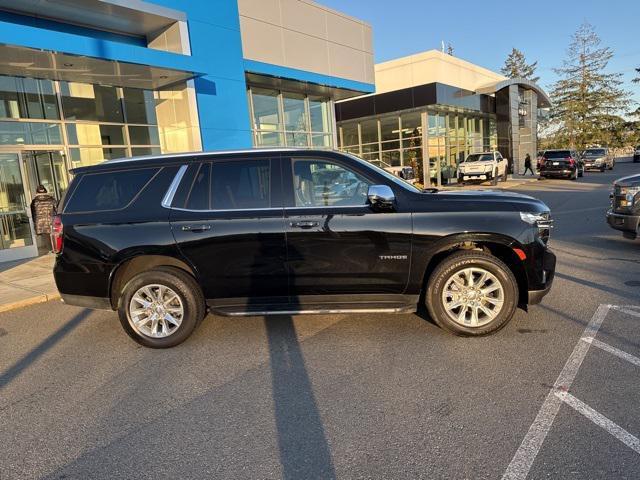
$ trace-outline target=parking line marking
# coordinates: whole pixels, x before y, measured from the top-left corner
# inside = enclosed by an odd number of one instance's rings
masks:
[[[565,403],[570,406],[597,425],[604,429],[613,436],[638,453],[640,453],[640,439],[639,439],[612,421],[572,395],[567,392],[555,392],[556,396]]]
[[[585,357],[592,343],[582,341],[583,337],[594,338],[612,305],[600,305],[591,319],[553,386],[542,405],[535,419],[503,475],[503,480],[525,480],[562,404],[562,400],[554,394],[558,391],[566,392],[570,388]]]
[[[582,340],[588,343],[591,343],[592,345],[610,353],[635,365],[640,367],[640,358],[618,349],[594,338],[587,337],[583,337]]]
[[[612,306],[615,310],[628,314],[628,315],[640,317],[640,310],[631,310],[634,308],[640,308],[637,306]]]

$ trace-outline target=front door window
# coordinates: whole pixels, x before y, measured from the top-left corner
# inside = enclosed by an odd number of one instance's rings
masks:
[[[350,206],[364,206],[367,202],[367,194],[370,183],[361,175],[332,162],[320,160],[310,160],[303,159],[293,161],[293,172],[295,207],[327,207]]]
[[[22,173],[18,154],[12,153],[0,153],[0,250],[32,246],[33,241],[24,186]]]

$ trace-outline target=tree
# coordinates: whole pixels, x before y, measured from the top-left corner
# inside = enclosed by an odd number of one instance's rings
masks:
[[[635,83],[640,83],[640,67],[639,67],[635,69],[639,76],[633,79],[632,82]],[[632,114],[635,116],[640,117],[640,108],[639,106]]]
[[[537,67],[537,61],[530,64],[527,64],[525,56],[521,51],[516,48],[512,48],[512,52],[507,57],[501,71],[504,75],[510,78],[523,78],[531,81],[535,83],[539,80],[539,77],[535,76],[535,71]]]
[[[550,94],[552,101],[551,118],[559,124],[558,141],[576,148],[581,149],[588,145],[611,137],[612,118],[624,111],[630,99],[630,93],[622,88],[622,74],[606,72],[608,64],[614,53],[609,47],[601,47],[601,40],[595,31],[593,26],[586,22],[581,25],[573,36],[567,52],[567,57],[560,68],[554,69],[559,78],[552,86]]]

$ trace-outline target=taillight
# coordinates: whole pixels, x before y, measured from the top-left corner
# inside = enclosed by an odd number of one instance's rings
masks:
[[[63,224],[60,215],[55,215],[53,219],[51,231],[51,239],[52,249],[54,253],[61,253],[63,246]]]
[[[540,160],[540,166],[544,166],[547,160],[547,158],[546,157],[542,157]]]
[[[575,166],[575,160],[571,157],[567,157],[566,160],[568,160],[571,167]]]

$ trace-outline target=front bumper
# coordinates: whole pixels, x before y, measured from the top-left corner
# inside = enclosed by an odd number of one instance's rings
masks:
[[[584,167],[586,170],[590,170],[592,169],[597,170],[595,169],[600,170],[606,168],[606,164],[602,163],[598,164],[594,162],[585,162]]]
[[[468,173],[464,172],[460,172],[458,177],[464,180],[488,180],[492,179],[492,173],[490,172],[472,172]]]
[[[607,222],[611,228],[630,234],[634,238],[637,236],[640,222],[640,215],[613,213],[610,209],[607,213]]]
[[[551,289],[554,279],[556,263],[556,255],[547,248],[545,248],[541,255],[538,255],[535,264],[535,270],[529,278],[529,284],[535,288],[528,291],[528,305],[534,305],[540,303],[544,297],[548,294]]]

